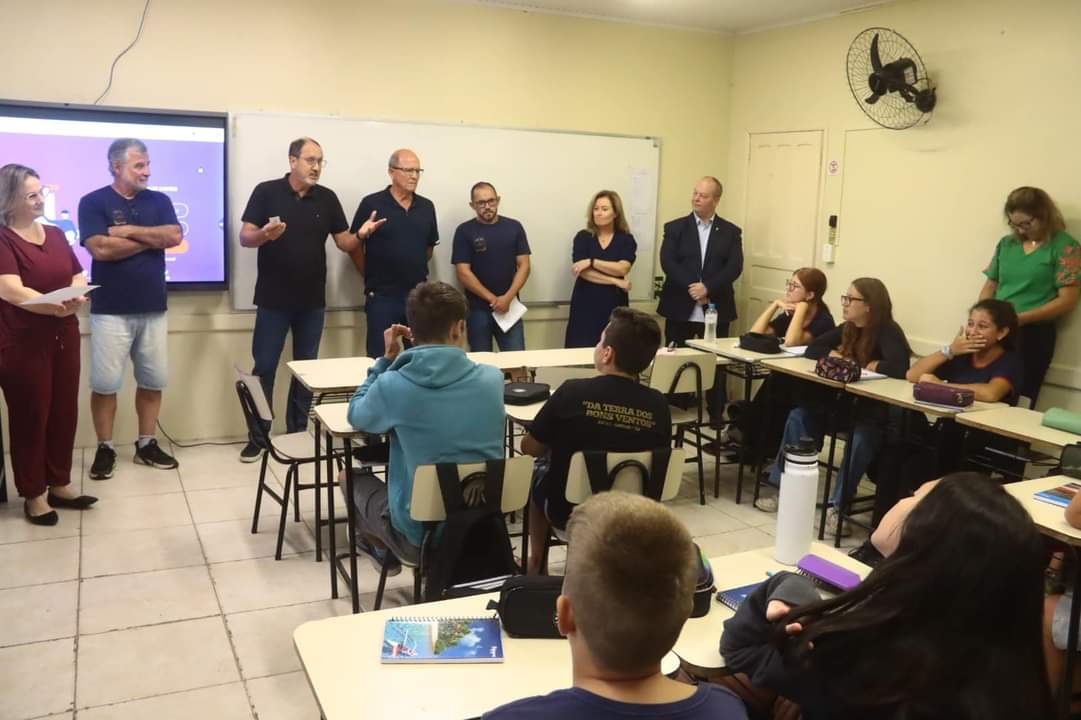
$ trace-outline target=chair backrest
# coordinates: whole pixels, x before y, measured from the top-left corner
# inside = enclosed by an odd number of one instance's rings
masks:
[[[241,369],[238,365],[234,365],[234,369],[238,383],[243,383],[252,399],[253,403],[253,409],[258,418],[266,422],[272,422],[273,418],[273,413],[265,394],[260,379],[255,375],[248,373]]]
[[[422,522],[440,522],[447,519],[435,464],[417,466],[414,476],[410,515],[415,520]],[[532,479],[533,459],[530,455],[519,455],[505,460],[503,491],[500,505],[502,512],[508,513],[520,510],[527,502]],[[458,474],[463,481],[474,473],[485,471],[486,466],[484,462],[458,464]]]
[[[582,503],[593,494],[587,470],[584,452],[576,452],[571,457],[568,472],[565,496],[568,502],[576,505]],[[677,496],[682,479],[685,457],[683,448],[672,448],[668,464],[661,496],[662,501],[670,500]],[[632,467],[627,467],[616,476],[612,489],[635,494],[645,494],[640,472]],[[640,452],[607,452],[606,466],[609,471],[627,460],[633,460],[650,469],[652,456],[650,451]]]
[[[693,393],[699,390],[706,391],[713,387],[717,364],[716,357],[713,353],[702,352],[687,348],[678,348],[673,350],[661,349],[657,354],[653,363],[649,386],[665,394],[674,393]]]

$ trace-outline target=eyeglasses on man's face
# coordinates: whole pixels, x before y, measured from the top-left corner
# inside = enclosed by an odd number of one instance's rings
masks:
[[[424,169],[420,168],[408,168],[397,166],[391,166],[391,169],[398,171],[408,176],[412,176],[419,177],[424,173]]]
[[[864,298],[855,296],[847,295],[842,295],[840,298],[842,306],[846,307],[850,305],[854,302],[865,302]]]
[[[315,168],[325,168],[327,165],[327,160],[325,159],[312,156],[305,157],[297,158],[308,166]]]
[[[474,200],[472,204],[475,208],[490,207],[494,207],[498,205],[500,198],[495,196],[494,198]]]

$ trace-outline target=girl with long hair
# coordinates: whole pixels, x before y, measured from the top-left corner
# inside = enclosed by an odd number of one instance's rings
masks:
[[[816,337],[835,327],[835,322],[823,298],[827,288],[827,277],[821,270],[811,267],[804,267],[796,270],[786,283],[784,296],[770,303],[757,318],[751,328],[751,332],[770,334],[781,338],[785,346],[805,346]]]

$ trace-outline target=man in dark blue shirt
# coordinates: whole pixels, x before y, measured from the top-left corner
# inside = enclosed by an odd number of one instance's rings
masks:
[[[529,276],[530,268],[530,251],[524,229],[518,221],[498,214],[500,198],[490,183],[482,181],[475,184],[471,190],[470,207],[476,212],[476,218],[460,224],[454,235],[451,260],[459,281],[465,289],[470,309],[467,324],[467,333],[471,352],[490,351],[493,336],[501,351],[525,350],[523,322],[520,318],[504,332],[493,315],[506,313]]]
[[[92,256],[91,282],[101,287],[91,295],[91,412],[99,444],[89,475],[99,481],[113,476],[116,456],[113,444],[113,427],[116,410],[116,393],[120,390],[127,357],[131,356],[137,385],[135,402],[139,431],[134,462],[162,469],[177,468],[177,461],[160,448],[154,436],[164,388],[167,382],[167,344],[165,250],[181,244],[182,232],[171,200],[163,193],[148,189],[150,161],[146,145],[135,138],[114,140],[108,151],[109,166],[114,182],[81,198],[78,211],[81,242]]]
[[[272,403],[274,382],[286,335],[292,332],[294,361],[317,358],[324,324],[326,273],[326,237],[331,234],[339,250],[350,253],[360,244],[349,230],[346,218],[336,193],[318,183],[325,163],[320,143],[304,136],[290,143],[288,154],[290,172],[283,177],[257,184],[243,213],[240,240],[242,247],[258,248],[258,274],[254,296],[257,311],[252,343],[254,374],[259,377],[268,402]],[[295,377],[290,382],[286,416],[287,433],[301,432],[306,429],[311,395]],[[241,462],[254,462],[262,456],[263,449],[251,437],[240,455]]]
[[[384,348],[383,332],[393,324],[407,324],[405,313],[405,299],[411,289],[427,280],[429,260],[438,241],[438,230],[434,205],[427,199],[415,193],[423,169],[416,154],[410,149],[398,149],[390,156],[387,172],[392,183],[382,191],[366,196],[359,205],[350,228],[360,241],[359,247],[351,253],[352,260],[365,281],[367,326],[366,333],[366,349],[369,357],[381,357]]]

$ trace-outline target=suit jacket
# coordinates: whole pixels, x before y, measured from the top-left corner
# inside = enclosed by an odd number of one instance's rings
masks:
[[[666,276],[657,312],[669,320],[687,321],[695,303],[687,291],[688,285],[700,281],[706,286],[710,302],[716,306],[719,322],[729,322],[737,318],[733,286],[734,281],[741,275],[743,264],[741,228],[714,214],[704,259],[702,258],[695,216],[692,212],[688,216],[665,223],[660,255],[662,268]]]

